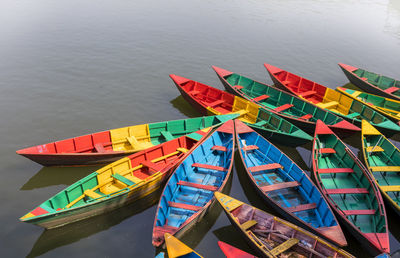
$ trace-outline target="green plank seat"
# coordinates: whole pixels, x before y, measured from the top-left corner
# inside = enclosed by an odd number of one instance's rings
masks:
[[[278,169],[282,168],[282,165],[278,163],[270,163],[272,164],[267,164],[263,165],[250,167],[249,169],[251,172],[255,172],[269,170]]]
[[[300,96],[306,98],[316,94],[318,92],[314,91],[310,90],[312,91],[308,91],[300,93],[299,94]]]
[[[257,102],[262,101],[267,99],[271,96],[266,95],[261,95],[259,96],[254,98],[251,100]]]
[[[383,91],[390,94],[395,92],[399,90],[399,88],[397,87],[391,87],[386,89]]]
[[[285,104],[283,105],[273,109],[272,110],[276,112],[281,112],[286,110],[294,106],[293,104]]]
[[[223,146],[215,145],[210,149],[215,150],[222,151],[223,152],[227,152],[227,148]]]
[[[258,126],[262,126],[268,123],[266,122],[268,121],[262,120],[260,121],[255,123],[254,125]]]
[[[309,204],[305,204],[289,207],[285,208],[290,212],[297,212],[309,210],[317,208],[316,207],[316,203],[307,203]]]
[[[163,137],[168,141],[173,140],[174,138],[172,134],[168,131],[162,131],[160,132]]]
[[[370,192],[365,188],[343,188],[341,189],[325,189],[326,193],[330,195],[339,194],[366,194]]]
[[[333,154],[337,152],[332,148],[321,148],[320,151],[321,154]]]
[[[112,177],[113,177],[119,181],[120,181],[125,184],[129,186],[136,184],[130,180],[119,174],[113,174]]]
[[[352,119],[353,118],[355,118],[360,115],[359,113],[355,112],[352,113],[345,116]]]
[[[299,119],[308,120],[314,116],[311,114],[307,114],[305,115],[304,115],[300,117],[299,118]]]
[[[106,151],[103,145],[104,144],[98,143],[94,145],[95,150],[99,153],[105,153]]]
[[[218,189],[218,187],[211,185],[206,185],[200,184],[184,181],[180,181],[176,184],[178,185],[187,186],[189,187],[201,189],[211,191],[217,191]]]
[[[316,171],[320,174],[337,173],[354,173],[354,170],[350,168],[327,168],[323,169],[319,169]]]
[[[215,107],[225,102],[224,100],[216,100],[216,101],[209,103],[210,108],[211,107]]]
[[[368,210],[342,210],[342,211],[345,215],[345,216],[362,215],[374,215],[376,211],[377,210],[373,210],[372,209]]]
[[[242,150],[245,151],[250,151],[259,149],[259,147],[255,145],[250,145],[243,147]]]
[[[219,166],[216,166],[207,164],[193,163],[192,166],[193,167],[208,169],[212,170],[221,171],[227,171],[227,169],[223,167]]]
[[[276,184],[269,185],[260,187],[262,191],[267,192],[283,189],[296,187],[302,185],[299,182],[295,181],[291,181],[287,182],[284,182]]]
[[[173,202],[169,201],[168,204],[170,207],[182,209],[194,211],[196,211],[196,212],[202,209],[202,207],[198,206],[192,205],[181,203]]]

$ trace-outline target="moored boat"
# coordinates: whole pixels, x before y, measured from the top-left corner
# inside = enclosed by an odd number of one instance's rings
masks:
[[[370,107],[347,96],[339,92],[322,85],[268,64],[264,64],[276,86],[302,98],[320,107],[328,110],[340,116],[359,127],[361,127],[361,120],[364,119],[370,122],[386,134],[392,135],[400,132],[400,126],[398,125]]]
[[[378,188],[368,171],[356,156],[322,121],[318,121],[315,133],[312,153],[313,167],[313,171],[317,184],[331,206],[337,213],[342,222],[367,250],[374,254],[385,252],[390,252],[388,229],[385,207]]]
[[[181,163],[174,172],[166,184],[158,205],[153,228],[153,245],[157,247],[164,244],[164,234],[169,233],[177,237],[181,236],[198,222],[215,203],[215,199],[213,195],[214,191],[224,191],[231,175],[235,145],[234,136],[234,122],[230,120],[219,127],[192,152]]]
[[[399,124],[400,118],[400,101],[388,98],[359,91],[345,88],[341,87],[337,87],[336,90],[356,100],[361,102],[366,105],[369,105],[370,107],[384,115],[393,121]]]
[[[169,233],[165,233],[164,237],[165,239],[168,256],[168,258],[175,258],[182,257],[191,258],[204,258],[192,249]]]
[[[350,82],[360,88],[367,92],[377,95],[393,99],[400,100],[400,81],[381,75],[371,72],[355,67],[345,64],[339,63],[340,67]]]
[[[260,196],[269,204],[287,219],[312,232],[321,236],[335,244],[341,246],[346,246],[347,242],[341,228],[328,204],[318,189],[307,175],[300,167],[281,151],[253,130],[238,120],[235,120],[235,129],[238,149],[248,177]]]
[[[215,191],[215,196],[233,225],[236,227],[252,248],[257,251],[261,257],[290,257],[298,255],[309,257],[353,257],[352,255],[341,249],[329,243],[307,231],[286,221],[233,198]]]
[[[213,116],[184,119],[130,126],[76,137],[18,150],[17,154],[21,155],[34,161],[44,166],[92,165],[97,164],[105,164],[110,163],[123,157],[159,144],[202,129],[220,124],[228,120],[236,118],[239,114],[229,114]]]
[[[237,96],[198,82],[176,75],[169,75],[185,100],[189,102],[193,107],[203,114],[226,114],[234,112],[238,112],[242,115],[238,118],[265,136],[274,141],[287,145],[299,145],[304,144],[312,140],[312,137],[295,125],[273,113],[260,109],[258,105]]]
[[[383,135],[371,125],[367,121],[363,120],[362,123],[362,147],[364,160],[367,167],[371,173],[383,195],[388,201],[397,213],[400,215],[400,195],[400,150],[394,145]]]
[[[346,135],[361,130],[357,127],[344,119],[343,118],[304,100],[277,88],[271,86],[251,79],[215,66],[212,66],[227,91],[257,104],[267,111],[272,112],[301,128],[307,132],[312,134],[315,129],[316,120],[321,120],[331,128],[335,132],[339,134]]]
[[[163,186],[171,172],[176,168],[182,159],[191,153],[191,151],[208,135],[209,128],[184,136],[175,139],[123,158],[100,169],[73,184],[52,197],[19,219],[22,221],[47,228],[53,228],[58,227],[104,213],[127,204],[150,194]]]
[[[227,258],[256,258],[256,256],[252,255],[237,248],[222,241],[218,241],[218,244],[220,248],[224,254]]]

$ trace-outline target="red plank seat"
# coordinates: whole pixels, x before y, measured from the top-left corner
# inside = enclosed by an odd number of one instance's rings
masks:
[[[150,172],[150,170],[154,172],[158,172],[161,169],[160,166],[150,161],[146,160],[147,161],[144,161],[140,164],[143,165],[145,168],[146,166],[149,170]]]
[[[283,189],[296,187],[302,185],[299,182],[295,181],[291,181],[287,182],[284,182],[270,185],[264,186],[261,187],[262,191],[267,192]]]
[[[287,85],[291,83],[291,81],[285,80],[281,82],[282,84]]]
[[[202,207],[193,205],[185,204],[184,203],[170,202],[169,200],[168,205],[171,207],[182,209],[194,211],[198,211],[202,209]]]
[[[243,151],[248,151],[255,150],[259,149],[259,147],[255,145],[249,145],[242,148]]]
[[[193,163],[192,166],[193,167],[208,169],[212,170],[221,171],[227,171],[227,169],[223,167],[219,166],[216,166],[207,164]]]
[[[283,105],[273,109],[272,110],[277,112],[281,112],[286,110],[294,106],[293,104],[285,104]]]
[[[368,81],[368,79],[364,77],[361,77],[361,80],[366,81]]]
[[[223,146],[215,145],[210,149],[215,150],[222,151],[223,152],[227,152],[227,148]]]
[[[346,216],[361,215],[374,215],[376,211],[377,210],[369,210],[342,210],[342,211]]]
[[[337,152],[332,148],[321,148],[320,151],[321,154],[333,154]]]
[[[391,87],[389,88],[384,90],[384,92],[389,93],[390,94],[395,92],[399,90],[399,88],[397,87]]]
[[[298,118],[305,120],[308,120],[314,116],[311,114],[307,114],[305,115],[304,115]]]
[[[292,212],[297,212],[309,210],[317,208],[316,207],[316,203],[307,203],[309,204],[304,204],[290,207],[286,208],[288,211],[294,213]]]
[[[343,188],[341,189],[325,189],[326,193],[330,195],[339,194],[366,194],[370,192],[365,188]]]
[[[239,90],[240,90],[244,88],[245,87],[240,85],[236,85],[232,87],[236,89]]]
[[[95,150],[99,153],[105,153],[106,151],[103,145],[104,144],[98,143],[94,145]]]
[[[305,98],[313,95],[317,93],[318,92],[314,91],[310,90],[311,91],[307,91],[305,92],[299,93],[299,95]]]
[[[262,101],[269,98],[271,96],[265,95],[261,95],[259,96],[252,99],[252,100],[257,102]]]
[[[224,100],[216,100],[216,101],[209,103],[210,108],[211,107],[215,107],[225,102]]]
[[[218,187],[210,185],[206,185],[200,184],[184,181],[180,181],[176,184],[179,185],[186,186],[201,189],[211,191],[217,191],[218,189]]]
[[[200,92],[201,91],[193,90],[188,92],[189,94],[194,96],[195,95],[199,94]]]
[[[282,165],[278,163],[272,163],[268,164],[257,166],[250,167],[249,169],[251,172],[255,172],[267,170],[270,170],[282,168]]]
[[[324,169],[319,169],[317,170],[319,174],[336,173],[353,173],[354,171],[353,169],[349,168],[326,168]]]

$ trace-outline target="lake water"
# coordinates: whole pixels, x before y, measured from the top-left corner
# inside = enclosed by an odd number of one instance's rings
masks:
[[[156,253],[151,244],[152,225],[156,208],[157,196],[82,223],[50,231],[17,221],[19,217],[62,189],[93,171],[94,167],[66,168],[45,168],[15,154],[17,149],[103,130],[137,124],[182,118],[198,115],[180,96],[167,74],[174,73],[223,89],[210,65],[216,65],[261,81],[271,82],[262,64],[267,62],[333,88],[348,82],[336,63],[341,62],[400,78],[400,0],[334,0],[330,1],[308,0],[183,0],[157,1],[47,0],[27,1],[3,0],[0,4],[0,165],[0,223],[0,248],[2,257],[42,256],[47,257],[151,257]],[[206,257],[221,257],[222,253],[217,246],[217,240],[223,240],[251,252],[220,209],[205,218],[185,241]],[[267,210],[250,187],[237,161],[231,191],[232,196]],[[303,169],[310,170],[310,145],[292,149],[283,147]],[[392,252],[399,249],[400,232],[397,216],[388,209]],[[350,246],[346,249],[361,257],[368,256],[351,236],[346,234]],[[347,140],[356,148],[360,146],[359,134]]]

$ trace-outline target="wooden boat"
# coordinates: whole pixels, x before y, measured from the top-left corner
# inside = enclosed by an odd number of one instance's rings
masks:
[[[400,81],[381,75],[358,68],[345,64],[339,63],[340,67],[350,82],[358,87],[363,90],[370,93],[392,99],[400,100]]]
[[[238,117],[237,113],[224,115],[176,120],[154,123],[130,126],[76,137],[18,150],[17,153],[34,161],[44,166],[81,165],[106,164],[119,159],[128,155],[159,144],[208,127],[217,125],[229,120]]]
[[[376,254],[384,252],[390,252],[387,219],[384,204],[377,186],[367,170],[353,153],[322,121],[317,121],[312,153],[313,167],[314,176],[318,185],[333,209],[335,210],[344,224],[355,237],[372,253]]]
[[[322,108],[324,108],[340,116],[359,127],[361,127],[361,120],[364,119],[370,122],[386,134],[391,135],[400,132],[400,126],[398,125],[370,107],[347,96],[334,90],[322,85],[298,76],[268,64],[264,64],[276,86],[302,98]]]
[[[362,123],[362,147],[365,164],[373,176],[384,197],[385,197],[397,213],[400,215],[400,171],[400,150],[393,145],[389,140],[371,125],[367,121],[363,120]]]
[[[302,145],[312,140],[312,137],[299,128],[295,125],[273,113],[260,109],[258,105],[237,96],[198,82],[182,77],[175,75],[170,75],[176,86],[185,100],[201,113],[205,115],[228,114],[234,112],[238,112],[242,115],[238,118],[271,140],[287,145]]]
[[[339,134],[350,134],[361,129],[340,117],[324,109],[318,107],[304,100],[286,92],[268,85],[251,79],[215,66],[212,66],[227,91],[257,104],[267,111],[272,112],[278,115],[306,131],[308,133],[313,133],[315,129],[316,120],[321,120],[329,126],[334,131]]]
[[[352,255],[305,230],[286,221],[233,198],[218,192],[213,193],[222,207],[233,225],[239,230],[246,240],[261,257],[299,257],[297,255],[301,255],[300,257],[353,257]]]
[[[400,101],[371,94],[351,89],[341,87],[337,87],[336,90],[354,99],[363,103],[363,104],[368,105],[375,110],[379,112],[398,124],[400,120]]]
[[[218,241],[218,244],[220,248],[224,254],[227,258],[257,258],[257,257],[241,250],[237,248],[222,241]]]
[[[167,182],[160,200],[155,218],[153,230],[153,245],[157,247],[163,245],[164,241],[164,234],[169,233],[175,237],[179,237],[201,219],[214,203],[213,192],[224,190],[227,182],[231,175],[235,145],[234,136],[234,125],[232,119],[217,129],[206,139],[190,154],[186,158],[178,167]]]
[[[240,121],[235,119],[236,136],[238,149],[247,174],[252,184],[263,199],[287,219],[310,231],[323,237],[339,246],[346,246],[347,242],[341,228],[328,204],[318,189],[304,171],[294,162],[280,150]]]
[[[166,245],[168,256],[170,258],[186,257],[187,258],[203,258],[203,256],[199,255],[199,254],[169,233],[165,233],[164,237]]]
[[[107,212],[146,196],[163,186],[170,174],[183,158],[190,154],[198,142],[204,139],[210,129],[207,128],[202,130],[161,144],[123,158],[100,169],[73,184],[41,204],[30,212],[20,218],[21,221],[41,226],[47,228],[52,228],[59,227],[74,222]]]

